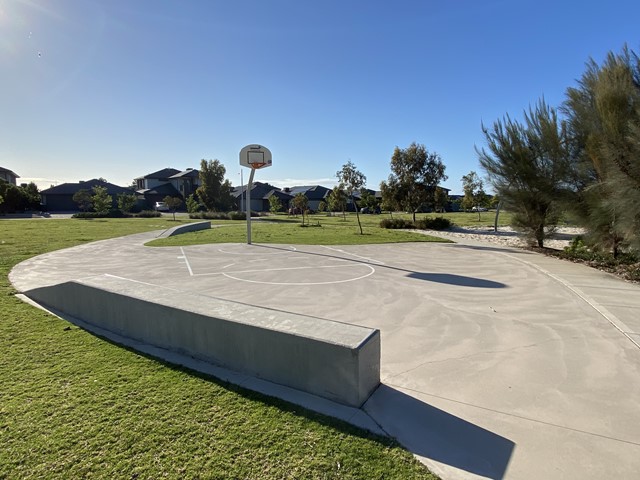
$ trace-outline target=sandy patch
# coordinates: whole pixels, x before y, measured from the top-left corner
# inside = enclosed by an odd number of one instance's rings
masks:
[[[510,227],[499,227],[496,233],[492,227],[475,228],[461,227],[453,227],[452,229],[444,231],[428,230],[422,230],[423,233],[455,241],[469,240],[514,247],[524,247],[531,245],[522,235],[515,231]],[[583,233],[582,228],[568,227],[559,227],[551,238],[545,240],[544,247],[561,250],[568,246],[574,237]]]

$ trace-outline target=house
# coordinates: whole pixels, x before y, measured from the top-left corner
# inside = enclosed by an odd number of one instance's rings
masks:
[[[332,190],[328,188],[318,185],[312,186],[302,186],[288,187],[283,189],[283,192],[293,197],[301,193],[307,197],[308,201],[308,208],[313,211],[318,211],[320,203],[323,202],[328,203],[328,197]]]
[[[269,198],[274,195],[278,198],[285,209],[288,207],[289,202],[293,197],[289,194],[282,191],[278,188],[266,183],[258,182],[254,182],[250,191],[251,207],[251,211],[260,212],[268,212],[270,208]],[[239,210],[246,211],[246,205],[247,195],[246,193],[248,186],[243,184],[243,186],[234,188],[232,194],[236,201],[237,206]]]
[[[134,192],[129,188],[122,187],[98,179],[94,179],[89,181],[81,181],[77,183],[64,183],[47,189],[40,192],[42,207],[44,211],[79,211],[79,205],[73,199],[74,194],[80,190],[86,190],[90,192],[95,185],[107,188],[107,194],[112,196],[113,200],[113,208],[117,207],[117,196],[120,194],[130,194]]]
[[[17,186],[17,178],[21,178],[19,176],[12,171],[8,169],[1,167],[0,168],[0,181],[2,180]]]
[[[166,168],[135,179],[136,187],[136,191],[139,201],[143,202],[145,208],[152,208],[155,202],[160,202],[167,196],[177,197],[186,200],[190,195],[195,193],[196,189],[200,186],[199,171],[191,168],[182,171],[172,168]]]

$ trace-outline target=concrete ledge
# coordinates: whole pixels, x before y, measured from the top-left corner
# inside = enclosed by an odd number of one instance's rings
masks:
[[[360,407],[378,386],[380,374],[380,335],[379,330],[237,303],[201,295],[187,293],[107,275],[25,291],[28,297],[39,303],[119,335],[195,358],[236,371],[290,387],[350,406]]]
[[[171,228],[166,230],[159,235],[158,238],[163,238],[172,236],[184,233],[202,230],[211,229],[211,221],[203,221],[201,222],[197,222],[180,225]]]

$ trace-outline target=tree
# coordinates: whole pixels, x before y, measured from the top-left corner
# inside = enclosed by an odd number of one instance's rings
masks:
[[[189,214],[193,214],[197,213],[200,207],[200,205],[196,198],[195,198],[194,194],[190,194],[192,195],[189,195],[186,201],[186,205],[187,211]]]
[[[461,204],[464,210],[466,211],[474,208],[475,206],[478,214],[478,221],[481,221],[480,212],[480,207],[483,200],[486,196],[483,189],[484,186],[482,181],[475,171],[471,171],[461,179],[463,186],[464,197]]]
[[[107,192],[107,188],[99,185],[92,186],[93,195],[91,199],[95,212],[99,214],[104,214],[108,213],[112,206],[113,199]]]
[[[438,184],[448,178],[445,172],[446,168],[438,154],[429,152],[424,145],[413,142],[410,146],[405,149],[395,148],[391,161],[391,174],[386,185],[398,200],[402,208],[412,213],[414,223],[416,220],[416,213],[424,204],[435,208],[435,191]]]
[[[282,204],[280,200],[277,196],[273,194],[269,198],[269,208],[271,213],[275,215],[277,212],[281,211],[282,207]]]
[[[620,54],[609,53],[601,67],[593,60],[588,61],[587,68],[577,86],[567,90],[567,99],[564,104],[564,111],[567,115],[571,136],[575,194],[568,205],[577,219],[588,230],[584,240],[592,247],[611,250],[616,257],[621,247],[628,246],[640,251],[640,144],[640,58],[625,46]]]
[[[394,177],[390,176],[388,182],[382,181],[380,184],[382,199],[381,208],[388,211],[392,218],[392,211],[397,211],[402,209],[402,200],[404,198],[400,189],[398,180]]]
[[[117,195],[117,203],[118,207],[122,212],[127,213],[131,212],[135,206],[137,202],[137,198],[135,194],[131,193],[122,193]]]
[[[21,189],[25,198],[26,208],[31,209],[39,209],[40,205],[40,194],[39,190],[37,186],[34,182],[31,182],[26,185],[22,184]]]
[[[208,160],[202,159],[200,165],[199,176],[201,184],[197,189],[196,192],[200,200],[209,211],[225,211],[230,210],[234,202],[231,193],[233,188],[229,180],[223,180],[227,169],[217,160]]]
[[[366,185],[366,177],[361,173],[351,161],[349,161],[343,165],[342,169],[335,173],[340,185],[340,186],[351,199],[355,209],[358,224],[361,236],[363,233],[362,226],[360,221],[358,207],[353,193],[360,190]]]
[[[90,192],[86,189],[80,189],[73,195],[72,200],[77,203],[81,211],[89,211],[92,207],[92,197]]]
[[[514,226],[522,230],[536,242],[539,247],[543,247],[545,238],[553,231],[560,217],[562,201],[568,193],[569,163],[568,139],[566,125],[559,121],[556,110],[549,106],[541,99],[535,107],[524,113],[524,124],[513,120],[507,115],[494,123],[491,129],[482,126],[488,149],[476,149],[482,167],[486,172],[495,190],[508,208],[512,209]]]
[[[318,212],[326,212],[327,210],[327,203],[324,201],[320,201],[318,205]]]
[[[291,201],[293,207],[296,211],[300,211],[302,214],[302,225],[306,224],[305,223],[305,213],[308,207],[308,198],[302,193],[298,193]]]
[[[179,197],[171,196],[164,196],[163,201],[167,206],[169,208],[173,215],[173,219],[175,222],[175,214],[177,209],[182,205],[183,201]]]
[[[368,208],[371,213],[375,212],[379,207],[379,202],[377,198],[368,190],[363,188],[360,193],[360,201],[361,206]]]
[[[328,197],[329,209],[333,212],[342,211],[343,215],[343,219],[347,220],[345,210],[346,212],[347,197],[345,191],[339,186],[335,186],[332,190]]]
[[[435,212],[445,213],[447,205],[449,201],[448,196],[447,190],[438,186],[435,190],[434,202],[435,204]]]

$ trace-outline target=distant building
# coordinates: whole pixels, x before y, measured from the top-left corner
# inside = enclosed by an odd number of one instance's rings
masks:
[[[122,187],[98,179],[94,179],[89,181],[83,181],[76,183],[64,183],[47,189],[40,192],[43,211],[79,211],[79,207],[77,203],[73,201],[74,194],[80,190],[86,190],[92,193],[93,186],[99,186],[107,188],[107,194],[112,196],[113,200],[113,208],[117,207],[117,196],[120,194],[130,194],[134,192],[131,189]]]
[[[164,197],[169,196],[181,198],[184,202],[200,186],[199,171],[191,168],[182,171],[172,168],[166,168],[135,179],[136,187],[136,193],[140,201],[146,204],[145,208],[152,208],[155,202],[163,201]]]
[[[327,198],[332,190],[326,187],[318,185],[311,186],[297,186],[284,188],[283,192],[288,194],[294,197],[301,193],[307,197],[308,201],[308,208],[313,211],[317,211],[321,202],[329,203]]]
[[[17,185],[17,178],[21,178],[19,176],[12,171],[8,169],[1,167],[0,168],[0,180],[1,180],[5,181],[14,185]]]
[[[268,212],[270,208],[269,199],[273,195],[277,196],[284,209],[288,208],[289,202],[293,197],[280,189],[267,183],[258,182],[254,182],[250,191],[251,207],[251,211],[258,212]],[[247,185],[233,188],[232,194],[236,201],[238,209],[246,210],[247,192]]]

